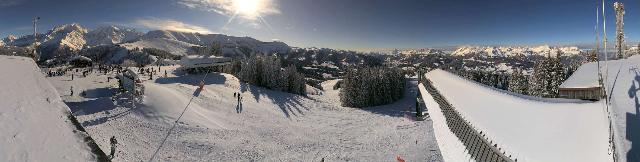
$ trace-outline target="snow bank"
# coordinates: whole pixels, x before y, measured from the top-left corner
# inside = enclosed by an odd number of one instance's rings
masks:
[[[58,93],[50,83],[45,79],[36,65],[30,58],[9,56],[0,56],[0,75],[2,75],[0,82],[0,129],[0,161],[93,161],[95,160],[88,146],[84,143],[81,135],[74,133],[75,129],[64,113],[70,110],[62,101]]]
[[[423,84],[419,84],[418,87],[429,113],[429,115],[432,121],[435,136],[438,146],[441,151],[442,156],[444,161],[473,161],[473,159],[469,158],[468,159],[469,155],[465,149],[464,145],[453,133],[447,124],[446,119],[439,105],[427,91]]]
[[[519,161],[612,161],[612,157],[608,153],[608,127],[606,115],[601,102],[541,102],[544,100],[532,100],[512,95],[490,88],[485,87],[452,74],[441,70],[435,70],[425,75],[431,80],[433,84],[458,111],[480,131],[484,132],[490,140],[495,141],[501,149]]]

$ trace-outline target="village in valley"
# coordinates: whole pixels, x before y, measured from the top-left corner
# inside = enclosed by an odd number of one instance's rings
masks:
[[[635,28],[635,8],[627,3],[602,0],[588,5],[590,30],[588,43],[559,45],[474,45],[448,44],[444,47],[403,46],[364,50],[341,49],[344,43],[333,44],[319,38],[323,34],[343,32],[316,27],[300,32],[301,23],[288,24],[275,17],[299,10],[293,4],[308,7],[310,2],[290,2],[271,0],[172,0],[169,5],[158,3],[156,7],[183,14],[215,15],[221,22],[199,26],[177,20],[146,16],[129,23],[96,24],[78,17],[68,19],[88,24],[62,22],[47,15],[30,16],[29,30],[20,36],[2,35],[14,31],[0,27],[0,97],[0,161],[352,161],[468,161],[491,162],[566,161],[595,162],[640,161],[640,152],[636,145],[640,142],[640,44],[636,44],[635,29],[625,28],[625,9],[629,10],[630,26]],[[413,2],[396,11],[420,17],[424,14],[405,10],[457,2]],[[40,7],[35,1],[0,1],[0,8]],[[365,44],[383,46],[370,40],[348,38],[354,47]],[[374,11],[364,10],[349,11],[345,19],[362,16]],[[512,4],[507,2],[479,3],[480,8]],[[306,19],[329,13],[309,9]],[[306,41],[339,48],[318,48],[295,40]],[[311,39],[302,39],[295,36],[309,36],[307,32],[322,33]],[[145,15],[156,11],[118,10]],[[389,32],[396,34],[413,30],[403,28]],[[9,9],[6,14],[17,14],[23,11]],[[351,29],[351,37],[357,37],[360,31]],[[386,6],[402,5],[398,3],[383,2]],[[397,16],[392,22],[406,20]],[[265,34],[279,39],[267,40]],[[285,30],[299,35],[283,34]],[[340,43],[340,35],[332,35]],[[431,14],[444,11],[423,11]],[[453,23],[442,19],[442,24]]]

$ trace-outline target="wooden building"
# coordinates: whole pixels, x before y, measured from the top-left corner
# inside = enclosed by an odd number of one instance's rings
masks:
[[[564,83],[559,86],[559,97],[564,98],[574,99],[593,100],[600,100],[603,96],[603,89],[599,82],[598,69],[597,62],[591,62],[583,65],[578,68]]]

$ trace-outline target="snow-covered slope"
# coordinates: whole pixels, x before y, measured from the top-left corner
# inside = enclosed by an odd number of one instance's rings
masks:
[[[228,74],[210,73],[207,77],[204,90],[192,102],[155,158],[158,161],[319,161],[323,159],[327,161],[394,161],[398,155],[408,161],[442,161],[432,133],[430,121],[415,121],[410,118],[415,102],[414,98],[408,97],[393,104],[365,109],[344,108],[339,106],[338,90],[326,88],[324,95],[310,95],[306,97],[265,89],[240,82],[236,77]],[[110,97],[115,88],[116,81],[106,82],[108,75],[92,73],[86,77],[77,77],[72,81],[68,81],[69,76],[54,77],[50,78],[51,82],[62,91],[68,91],[70,84],[79,90],[86,90],[87,96],[63,97],[78,118],[102,149],[109,149],[109,137],[115,136],[120,143],[115,161],[148,161],[191,98],[202,75],[174,75],[174,67],[163,66],[161,70],[168,70],[168,77],[164,77],[147,80],[150,76],[142,75],[146,89],[144,100],[133,108],[127,99],[118,98],[117,102],[112,102]],[[416,90],[414,81],[406,92],[406,96],[415,96]],[[237,92],[244,96],[241,106],[233,95]],[[336,80],[321,84],[326,87],[333,87]]]
[[[617,60],[607,62],[601,62],[601,67],[603,72],[603,76],[608,79],[606,86],[607,94],[610,95],[610,108],[612,112],[611,114],[613,118],[615,134],[614,140],[616,144],[616,149],[619,161],[640,161],[640,149],[638,145],[640,142],[640,62],[640,56],[634,56],[627,59]],[[608,63],[608,78],[604,67]]]
[[[104,45],[108,45],[117,44],[134,41],[140,38],[144,34],[138,32],[134,29],[124,27],[110,26],[102,26],[88,32],[85,37],[87,41],[87,45],[91,46]]]
[[[128,49],[139,48],[155,48],[167,51],[177,55],[187,55],[193,46],[211,46],[214,42],[221,44],[223,54],[228,55],[232,55],[256,53],[288,53],[291,49],[288,45],[282,42],[263,42],[250,37],[237,37],[218,34],[209,34],[191,33],[160,30],[151,31],[145,34],[138,32],[131,28],[112,26],[105,26],[99,27],[93,30],[89,30],[76,23],[57,26],[43,34],[38,34],[37,38],[42,55],[40,59],[45,60],[60,56],[64,58],[76,53],[80,50],[102,45],[116,45],[121,44]],[[21,37],[10,36],[1,40],[6,45],[24,47],[34,45],[34,35],[26,35]]]
[[[608,141],[609,137],[608,123],[602,101],[598,102],[592,102],[576,100],[535,98],[527,96],[519,96],[503,91],[483,86],[442,70],[436,70],[426,73],[426,77],[432,81],[434,86],[458,112],[478,130],[483,132],[489,140],[496,144],[507,154],[520,161],[549,161],[604,162],[614,160],[610,154]]]
[[[74,24],[69,24],[58,26],[54,28],[47,33],[44,41],[43,46],[62,46],[71,48],[73,50],[80,50],[86,43],[84,36],[88,31],[87,29],[83,27],[76,23],[72,23]]]
[[[83,141],[83,135],[78,133],[74,133],[75,129],[64,113],[70,110],[62,101],[58,93],[49,82],[45,79],[33,60],[25,57],[5,56],[0,56],[0,73],[2,77],[0,81],[0,121],[0,161],[94,161],[94,155],[90,152],[90,148]]]
[[[210,34],[190,33],[161,30],[156,30],[154,31],[150,31],[146,34],[142,36],[141,41],[151,42],[156,41],[166,42],[166,40],[177,42],[182,42],[192,44],[194,45],[209,46],[215,42],[220,44],[223,49],[223,54],[232,55],[242,53],[236,48],[243,47],[250,49],[254,52],[259,53],[288,53],[291,49],[288,45],[282,42],[263,42],[250,37],[237,37],[220,34]],[[187,51],[190,49],[183,49],[179,51]],[[146,43],[149,44],[162,44],[160,43]],[[176,50],[174,49],[168,48],[167,50]]]
[[[121,46],[126,48],[130,50],[137,48],[139,49],[150,48],[154,48],[163,50],[172,53],[172,54],[182,56],[187,55],[191,48],[198,45],[196,45],[180,41],[172,39],[160,38],[146,38],[141,40],[130,43],[121,44]]]
[[[462,46],[455,50],[451,55],[465,56],[463,55],[478,54],[483,55],[491,57],[498,57],[521,56],[519,55],[528,56],[535,55],[546,56],[550,53],[553,57],[559,51],[566,55],[575,55],[580,54],[581,50],[577,47],[551,47],[547,45],[532,47],[499,47],[491,46],[487,47],[471,46]]]

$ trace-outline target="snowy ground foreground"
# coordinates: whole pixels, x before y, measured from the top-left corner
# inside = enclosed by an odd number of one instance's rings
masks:
[[[2,76],[0,83],[0,161],[96,161],[87,144],[82,141],[85,135],[75,131],[75,128],[64,113],[70,110],[62,101],[57,92],[45,78],[31,58],[10,56],[0,56],[0,73]]]
[[[464,145],[460,139],[456,137],[447,124],[446,118],[443,113],[438,103],[437,103],[426,89],[422,83],[418,87],[421,94],[426,107],[432,121],[435,136],[438,146],[441,151],[442,157],[444,161],[460,162],[465,161],[474,161],[467,152]]]
[[[640,55],[626,59],[609,61],[608,66],[609,73],[607,88],[607,94],[611,94],[611,102],[610,109],[611,109],[614,126],[615,134],[614,140],[616,145],[616,150],[619,161],[640,161],[640,98],[639,100],[640,83]],[[605,61],[600,63],[604,72]],[[602,75],[606,76],[606,73]]]
[[[501,91],[486,87],[441,70],[435,70],[425,75],[432,81],[434,85],[442,94],[477,130],[482,131],[504,151],[519,161],[594,161],[598,162],[613,161],[608,152],[608,125],[605,111],[602,102],[589,102],[579,101],[573,102],[541,99],[533,100],[508,94]]]
[[[325,90],[321,95],[312,95],[308,98],[286,93],[273,91],[242,84],[232,75],[212,73],[207,78],[205,89],[198,98],[194,99],[180,122],[156,157],[157,161],[318,161],[324,158],[328,161],[394,161],[398,155],[408,161],[442,161],[433,133],[430,121],[415,121],[409,117],[415,108],[416,81],[412,82],[405,99],[390,105],[364,109],[346,108],[339,106],[338,92],[332,88],[336,81],[328,81],[322,84]],[[117,104],[112,103],[109,97],[114,90],[116,81],[106,82],[106,75],[92,74],[87,77],[77,77],[71,82],[69,76],[54,77],[49,80],[63,93],[63,98],[89,133],[103,150],[109,150],[109,138],[114,135],[120,143],[117,150],[115,161],[148,161],[175,119],[185,107],[202,75],[175,76],[170,72],[177,67],[162,67],[162,71],[169,69],[169,77],[145,81],[146,95],[143,103],[133,108],[127,99],[119,98]],[[68,96],[71,84],[79,92],[86,89],[86,97]],[[239,106],[233,96],[233,92],[242,92],[244,99],[243,105]]]

